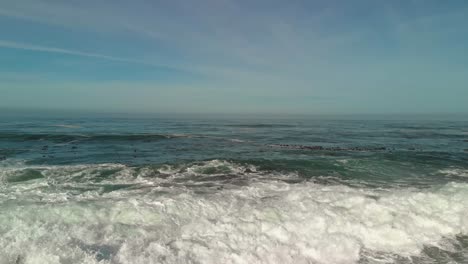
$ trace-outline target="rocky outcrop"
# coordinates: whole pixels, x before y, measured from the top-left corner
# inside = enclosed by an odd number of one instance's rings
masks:
[[[389,150],[385,147],[326,147],[318,145],[309,146],[305,145],[301,145],[281,144],[276,144],[272,145],[268,145],[271,147],[275,147],[293,149],[307,150],[318,151],[382,151]]]

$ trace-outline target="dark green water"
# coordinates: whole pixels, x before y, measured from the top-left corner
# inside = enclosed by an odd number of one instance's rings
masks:
[[[468,122],[460,118],[326,117],[303,118],[189,117],[175,116],[157,117],[22,114],[2,113],[0,117],[0,263],[468,263],[468,204]]]

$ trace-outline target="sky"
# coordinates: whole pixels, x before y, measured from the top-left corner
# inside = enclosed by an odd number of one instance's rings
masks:
[[[0,108],[166,113],[274,113],[308,114],[439,113],[468,113],[468,2],[464,0],[356,0],[352,1],[324,0],[131,0],[21,0],[15,1],[1,0],[0,5]]]

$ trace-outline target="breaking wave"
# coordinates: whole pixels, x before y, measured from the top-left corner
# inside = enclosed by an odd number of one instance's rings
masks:
[[[400,263],[410,263],[430,263],[434,255],[429,253],[431,248],[436,248],[444,263],[466,263],[468,245],[464,236],[468,234],[468,183],[450,183],[423,189],[410,188],[386,189],[347,186],[342,184],[323,184],[306,181],[291,184],[284,180],[297,177],[294,173],[287,174],[273,171],[263,171],[252,165],[219,160],[173,165],[134,167],[118,164],[106,164],[63,166],[34,166],[11,160],[0,163],[0,207],[0,263],[235,263],[334,263],[338,264],[357,263]],[[205,192],[193,187],[198,185],[206,187]],[[453,258],[454,251],[462,252]]]
[[[465,177],[468,177],[468,171],[467,169],[455,168],[446,168],[448,169],[439,170],[439,173],[441,173],[447,176]]]

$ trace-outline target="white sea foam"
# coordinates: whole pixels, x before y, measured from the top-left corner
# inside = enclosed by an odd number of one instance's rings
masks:
[[[16,168],[25,167],[25,160],[17,159],[3,159],[5,160],[0,160],[0,168]]]
[[[62,124],[58,124],[56,125],[52,125],[56,127],[66,128],[70,128],[72,129],[77,128],[81,128],[81,126],[77,125]]]
[[[350,159],[339,159],[336,161],[342,164],[348,164],[349,160]]]
[[[226,182],[233,178],[247,181],[258,177],[250,177],[254,174],[259,177],[262,176],[253,165],[242,165],[222,160],[213,160],[182,165],[165,165],[158,167],[131,167],[121,164],[91,164],[69,165],[28,165],[22,160],[7,160],[0,164],[0,197],[5,197],[11,199],[17,199],[41,201],[66,201],[70,199],[94,200],[93,194],[103,193],[107,187],[112,188],[117,185],[127,185],[135,187],[133,192],[122,190],[126,196],[148,191],[148,188],[162,185],[175,187],[169,191],[181,192],[180,188],[186,185],[203,187],[210,183],[214,186],[220,186],[225,187]],[[121,195],[121,191],[116,193],[112,190],[108,196],[115,197]],[[227,177],[225,182],[217,176],[232,175],[232,177]],[[281,175],[287,179],[289,175]],[[69,191],[73,188],[77,191]],[[146,188],[141,191],[141,187]]]
[[[85,200],[74,197],[32,203],[18,199],[2,198],[0,221],[0,264],[13,263],[214,263],[354,263],[372,253],[405,256],[420,255],[424,246],[446,247],[445,240],[468,232],[468,184],[452,183],[426,190],[408,189],[379,190],[366,188],[353,188],[340,185],[329,186],[311,183],[289,184],[274,181],[254,182],[247,186],[204,194],[197,194],[191,191],[136,194],[127,190],[105,196],[93,191],[86,194],[92,199]],[[221,173],[227,168],[232,172],[245,172],[247,167],[219,160],[178,168],[177,174],[201,174],[208,168],[221,167],[213,171]],[[122,169],[122,178],[134,173],[122,165],[107,165],[98,166]],[[155,185],[155,191],[172,189]],[[68,173],[73,174],[73,170],[59,173],[53,177]],[[176,169],[167,167],[165,172],[172,172]],[[91,169],[82,175],[89,175],[93,173]]]
[[[439,170],[439,173],[441,173],[448,176],[449,176],[468,177],[468,169],[454,168],[446,168],[448,169]]]
[[[39,171],[44,177],[48,178],[52,181],[57,181],[82,177],[84,181],[92,178],[106,170],[114,170],[119,169],[120,171],[115,176],[116,179],[120,175],[125,173],[125,168],[129,169],[125,165],[108,163],[110,164],[90,164],[62,166],[46,165],[25,165],[24,161],[18,160],[10,160],[3,163],[0,170],[0,180],[5,181],[5,178],[16,175],[24,171],[31,170]]]
[[[229,141],[237,143],[242,143],[247,142],[245,140],[237,139],[229,139]]]
[[[253,166],[244,166],[222,160],[213,160],[198,164],[191,165],[183,171],[193,174],[204,174],[204,172],[211,172],[215,174],[220,173],[230,173],[239,174],[243,173],[247,170],[254,171],[257,169]]]

